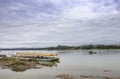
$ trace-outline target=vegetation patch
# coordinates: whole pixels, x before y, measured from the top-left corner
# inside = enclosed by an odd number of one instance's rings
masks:
[[[35,68],[41,68],[43,66],[50,66],[50,67],[55,65],[57,63],[55,62],[49,62],[39,61],[34,59],[26,60],[22,60],[18,58],[8,57],[4,57],[0,58],[0,67],[3,68],[7,68],[13,70],[11,71],[21,72],[19,71],[24,71],[28,69]]]

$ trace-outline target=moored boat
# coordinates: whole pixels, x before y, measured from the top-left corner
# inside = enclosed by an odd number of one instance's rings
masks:
[[[89,51],[89,54],[97,54],[97,52],[93,51]]]

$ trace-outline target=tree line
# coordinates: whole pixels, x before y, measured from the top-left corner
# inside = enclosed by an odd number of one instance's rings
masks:
[[[120,49],[120,45],[95,45],[89,44],[91,45],[87,45],[75,46],[71,46],[59,45],[55,47],[50,47],[38,48],[40,47],[36,48],[1,48],[0,50],[73,50],[86,49]]]

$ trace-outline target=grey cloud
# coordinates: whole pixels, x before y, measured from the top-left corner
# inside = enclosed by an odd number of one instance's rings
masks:
[[[119,24],[120,19],[119,4],[119,0],[108,0],[110,1],[102,0],[70,0],[31,0],[27,1],[23,0],[1,0],[0,3],[0,19],[1,17],[0,21],[0,47],[38,47],[51,46],[55,46],[59,44],[67,45],[71,45],[92,44],[119,44],[120,42],[120,36],[119,38],[120,30],[120,22]]]

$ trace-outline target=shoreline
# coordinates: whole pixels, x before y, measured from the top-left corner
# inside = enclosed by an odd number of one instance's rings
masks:
[[[109,45],[99,44],[97,45],[90,44],[86,45],[72,46],[60,45],[53,47],[25,47],[11,48],[0,48],[0,50],[86,50],[99,49],[120,49],[120,45],[118,44],[113,44]]]

